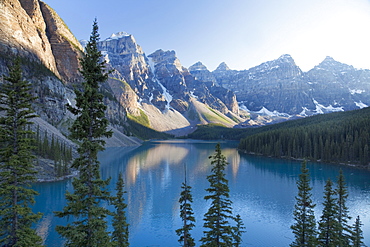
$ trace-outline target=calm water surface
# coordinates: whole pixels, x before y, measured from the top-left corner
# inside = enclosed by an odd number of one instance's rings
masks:
[[[157,246],[171,247],[178,246],[178,236],[174,233],[181,225],[178,200],[181,190],[181,184],[184,179],[184,163],[187,167],[188,182],[191,187],[194,200],[192,205],[196,220],[196,227],[191,234],[198,241],[202,236],[203,216],[207,210],[209,205],[203,198],[206,194],[205,190],[209,185],[206,177],[210,172],[210,161],[208,157],[214,153],[215,143],[211,142],[181,141],[168,141],[164,142],[149,142],[135,149],[129,148],[110,148],[98,155],[102,165],[102,177],[112,177],[110,189],[113,191],[120,171],[124,174],[126,189],[127,216],[130,226],[130,245],[134,247]],[[247,232],[243,236],[243,246],[264,247],[287,247],[292,241],[292,235],[290,227],[293,223],[292,213],[297,192],[296,182],[300,173],[300,162],[281,160],[252,156],[241,153],[236,150],[237,143],[226,142],[221,144],[222,151],[229,163],[226,172],[229,185],[234,214],[240,214],[245,224]],[[364,232],[365,242],[370,247],[370,173],[353,168],[313,163],[308,163],[310,171],[314,195],[313,200],[317,205],[315,213],[318,220],[321,215],[323,191],[325,181],[329,178],[336,181],[339,169],[342,168],[348,186],[349,196],[347,205],[353,218],[360,214]],[[61,211],[66,202],[64,195],[65,191],[72,189],[71,180],[58,182],[34,184],[34,188],[40,193],[34,210],[45,213],[42,219],[36,226],[39,233],[44,238],[46,246],[63,246],[63,241],[54,230],[56,225],[65,225],[65,219],[54,218],[53,211]]]

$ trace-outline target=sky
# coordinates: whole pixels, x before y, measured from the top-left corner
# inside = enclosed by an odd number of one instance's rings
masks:
[[[90,35],[93,21],[97,17],[101,41],[107,38],[113,33],[123,31],[133,35],[147,56],[158,49],[167,50],[174,50],[182,65],[188,67],[200,61],[212,72],[221,62],[225,62],[231,69],[242,70],[256,66],[264,62],[276,59],[284,54],[290,54],[300,68],[304,71],[309,70],[329,56],[340,62],[352,65],[356,68],[370,69],[370,0],[62,0],[43,0],[57,12],[68,26],[77,39],[88,39]]]

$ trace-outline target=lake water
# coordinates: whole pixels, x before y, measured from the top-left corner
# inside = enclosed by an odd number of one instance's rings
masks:
[[[113,191],[120,172],[124,173],[127,208],[126,212],[130,226],[130,246],[134,247],[157,246],[170,247],[179,246],[178,239],[175,230],[180,228],[179,205],[178,201],[184,176],[184,163],[187,167],[188,183],[192,188],[192,194],[195,201],[192,205],[196,220],[196,226],[191,234],[198,241],[202,236],[203,217],[210,204],[203,199],[209,186],[206,176],[210,174],[210,161],[208,157],[214,153],[215,142],[183,141],[165,141],[163,142],[149,142],[137,148],[110,148],[99,154],[102,168],[102,177],[112,177],[110,189]],[[297,192],[296,182],[300,173],[300,162],[266,158],[247,155],[236,150],[237,142],[221,142],[222,153],[226,156],[229,164],[226,170],[226,176],[229,181],[230,195],[234,214],[240,214],[245,224],[247,232],[243,236],[243,246],[262,247],[287,247],[292,241],[292,235],[290,227],[293,223],[292,213]],[[343,170],[348,188],[349,194],[347,205],[353,218],[359,215],[363,224],[365,243],[370,247],[370,173],[359,169],[328,164],[308,163],[313,189],[313,200],[317,204],[315,212],[317,220],[321,215],[325,181],[330,178],[336,182],[339,169]],[[61,211],[66,202],[64,195],[65,191],[72,189],[71,180],[57,182],[36,184],[32,187],[39,192],[34,210],[44,213],[43,217],[36,226],[39,233],[45,241],[46,247],[63,246],[63,241],[55,231],[55,225],[65,225],[65,219],[54,218],[53,211]]]

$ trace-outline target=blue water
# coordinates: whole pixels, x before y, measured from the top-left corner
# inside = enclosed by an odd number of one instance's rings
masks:
[[[175,232],[181,225],[178,200],[181,190],[181,184],[184,179],[184,163],[187,167],[188,182],[191,187],[194,200],[192,206],[197,222],[192,234],[197,241],[202,237],[203,216],[207,210],[209,205],[203,198],[206,194],[205,190],[209,185],[206,177],[210,172],[210,161],[208,157],[214,153],[215,143],[210,142],[182,141],[169,141],[165,142],[149,142],[135,149],[129,148],[110,148],[98,155],[102,165],[102,177],[112,177],[110,189],[113,191],[120,171],[124,174],[126,193],[127,215],[130,226],[130,245],[134,247],[157,246],[179,246],[178,237]],[[243,236],[243,246],[264,247],[287,247],[292,241],[292,235],[290,227],[293,223],[292,213],[297,192],[296,181],[300,173],[300,162],[290,161],[252,156],[241,153],[236,150],[237,143],[221,143],[222,153],[227,157],[229,164],[226,170],[226,176],[229,181],[230,193],[234,214],[240,214],[245,224],[247,232]],[[313,192],[313,200],[317,204],[315,212],[317,219],[321,216],[323,191],[325,181],[329,178],[336,181],[339,169],[342,169],[346,178],[349,194],[347,205],[353,218],[359,215],[363,224],[365,243],[370,247],[370,173],[359,169],[328,164],[308,163],[312,180]],[[53,211],[61,211],[66,202],[64,196],[65,191],[72,189],[71,180],[49,183],[40,183],[33,186],[40,194],[36,199],[35,211],[43,212],[44,216],[36,226],[38,233],[44,238],[46,246],[63,246],[63,241],[54,230],[56,225],[64,225],[66,220],[54,217]]]

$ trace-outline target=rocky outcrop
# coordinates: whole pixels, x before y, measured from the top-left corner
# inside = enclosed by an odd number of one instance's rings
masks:
[[[133,36],[123,32],[120,32],[100,42],[98,46],[109,66],[115,70],[115,74],[110,76],[117,79],[110,80],[111,87],[116,98],[126,110],[126,111],[135,116],[139,116],[141,110],[148,117],[151,126],[157,130],[170,132],[175,129],[183,129],[193,124],[200,123],[186,120],[186,116],[190,108],[192,99],[196,99],[201,103],[205,104],[212,108],[217,110],[222,114],[227,114],[230,112],[237,115],[239,110],[235,95],[229,90],[216,86],[215,81],[203,81],[199,80],[184,67],[181,64],[174,51],[168,51],[158,50],[151,54],[147,57],[141,48],[136,42]],[[210,74],[206,67],[204,72]],[[126,86],[122,86],[124,82],[128,82]]]
[[[20,1],[16,0],[2,0],[0,4],[0,52],[5,56],[11,57],[15,55],[26,57],[32,61],[39,61],[59,77],[59,75],[53,55],[50,43],[46,35],[46,27],[38,0],[24,0]]]
[[[78,60],[81,55],[82,48],[64,23],[56,13],[48,6],[44,3],[38,0],[3,0],[0,4],[0,53],[7,57],[14,57],[14,55],[19,55],[33,62],[40,62],[62,80],[66,82],[75,82],[79,79],[78,66]],[[0,65],[6,66],[3,60]]]
[[[304,79],[310,88],[309,95],[315,102],[328,108],[339,110],[351,110],[361,108],[370,105],[370,70],[355,69],[353,66],[347,65],[336,61],[330,57],[326,57],[323,62],[316,66],[311,70],[304,74]]]
[[[50,124],[57,126],[63,122],[67,114],[66,104],[75,97],[73,91],[67,87],[63,82],[74,81],[78,80],[77,69],[78,71],[78,60],[81,47],[66,26],[61,24],[61,20],[50,7],[38,0],[5,0],[0,2],[0,69],[3,75],[8,73],[8,67],[15,56],[17,55],[22,57],[22,64],[23,76],[33,84],[32,92],[37,98],[33,105],[39,116]],[[73,45],[68,48],[63,49],[51,41],[60,37],[64,37],[73,41]],[[71,43],[66,41],[64,45]]]
[[[160,89],[153,79],[153,76],[146,57],[140,46],[136,42],[133,36],[122,32],[114,34],[110,37],[98,43],[98,47],[109,64],[122,75],[123,79],[127,82],[138,96],[149,101],[150,93],[153,87],[158,90]]]
[[[218,85],[216,78],[201,62],[197,62],[197,63],[189,67],[189,71],[195,78],[195,82],[192,83],[197,85],[194,86],[194,95],[196,95],[204,102],[218,110],[224,114],[226,114],[230,111],[235,114],[239,116],[239,107],[237,102],[236,95],[230,90],[225,88]]]
[[[224,62],[223,62],[216,68],[215,72],[218,72],[229,71],[230,69],[226,63]]]
[[[158,50],[148,56],[153,64],[154,71],[156,79],[167,89],[169,94],[174,98],[181,99],[185,99],[188,94],[188,88],[186,80],[186,76],[190,75],[187,69],[182,66],[179,60],[176,56],[175,51],[168,51]],[[166,100],[169,101],[169,99]]]
[[[136,42],[133,36],[123,32],[112,35],[108,38],[100,42],[98,46],[108,64],[117,71],[113,77],[127,82],[130,87],[137,96],[137,98],[132,98],[133,94],[126,94],[120,99],[125,107],[134,115],[139,113],[138,108],[143,104],[153,104],[160,111],[164,113],[171,109],[171,108],[181,113],[185,113],[189,108],[189,100],[195,97],[201,102],[225,114],[230,111],[238,115],[238,108],[235,95],[229,90],[216,86],[215,79],[209,81],[199,80],[184,67],[181,64],[174,51],[168,51],[158,50],[151,54],[147,57],[141,48]],[[204,66],[202,69],[203,73],[211,74]],[[213,95],[214,92],[218,96]],[[137,101],[141,102],[138,105]]]
[[[311,115],[313,114],[356,109],[370,105],[370,70],[357,70],[351,66],[340,63],[329,57],[313,69],[305,73],[300,70],[290,55],[284,55],[275,60],[266,62],[258,66],[242,71],[230,70],[225,63],[222,63],[212,74],[220,86],[229,89],[235,93],[240,105],[251,111],[256,112],[273,115],[285,114],[296,115]],[[196,75],[200,72],[197,71],[190,71]]]
[[[54,57],[58,72],[63,80],[68,83],[75,83],[81,80],[81,75],[78,70],[79,66],[79,59],[82,58],[82,54],[83,48],[79,42],[71,32],[67,26],[61,18],[57,15],[55,11],[46,4],[40,1],[40,4],[46,26],[46,34],[48,38],[51,45],[52,51]]]
[[[122,109],[123,110],[128,113],[134,115],[138,115],[139,113],[139,103],[138,105],[139,98],[138,96],[125,81],[110,77],[107,82],[109,86],[107,90],[111,89],[111,93],[115,98],[119,104]],[[125,118],[124,116],[123,119]]]
[[[264,107],[272,111],[276,110],[287,113],[297,113],[301,111],[303,107],[308,107],[305,103],[310,98],[304,93],[306,89],[302,79],[302,72],[289,55],[282,55],[279,59],[265,63],[245,71],[231,71],[220,68],[215,75],[219,84],[226,88],[228,88],[236,93],[239,102],[242,102],[250,111],[258,111]]]
[[[301,111],[302,107],[310,107],[304,103],[308,102],[309,98],[305,93],[308,89],[302,80],[302,72],[289,55],[282,55],[279,59],[261,64],[260,66],[248,70],[248,80],[245,86],[240,100],[245,102],[244,104],[248,109],[255,110],[259,109],[262,107],[269,109],[279,109],[279,112],[290,113],[297,113]]]
[[[195,78],[197,80],[205,82],[210,82],[215,83],[217,82],[215,77],[214,76],[207,68],[207,67],[200,62],[198,62],[188,68],[190,72]]]
[[[58,136],[68,135],[68,128],[71,124],[74,117],[66,108],[67,104],[75,104],[75,95],[72,88],[79,85],[82,79],[78,70],[83,48],[73,35],[60,17],[46,4],[38,0],[1,0],[0,5],[0,69],[1,75],[8,75],[8,67],[16,55],[21,57],[23,78],[32,84],[32,93],[36,98],[32,106],[40,117],[38,122],[43,121],[42,130],[59,131]],[[126,113],[137,110],[137,96],[123,81],[111,80],[101,86],[101,91],[104,96],[104,102],[107,107],[106,114],[115,133],[113,138],[120,139],[125,131]],[[137,140],[121,142],[107,140],[110,145],[120,143],[124,145],[138,145]],[[117,71],[117,78],[123,77]]]

